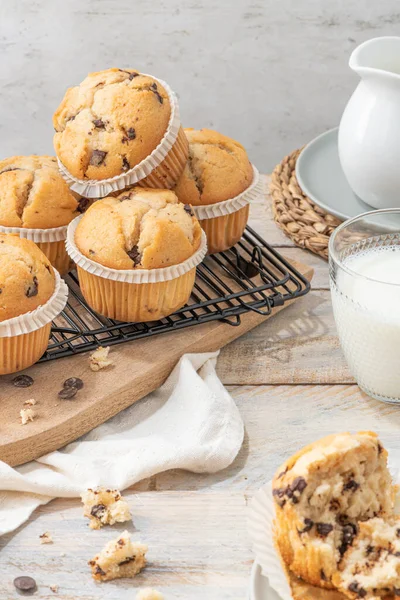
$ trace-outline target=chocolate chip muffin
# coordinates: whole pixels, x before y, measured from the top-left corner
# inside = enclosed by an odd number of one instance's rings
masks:
[[[41,229],[47,229],[68,225],[73,218],[79,214],[79,204],[77,196],[71,192],[59,172],[56,158],[48,156],[16,156],[0,161],[0,225],[8,227],[17,227]]]
[[[69,270],[70,262],[65,250],[66,227],[84,208],[77,195],[71,192],[58,169],[56,158],[48,156],[33,156],[16,156],[0,161],[0,225],[4,233],[16,233],[35,242],[49,259],[53,266],[63,274]]]
[[[236,196],[247,189],[253,181],[253,170],[244,147],[238,142],[224,135],[209,129],[194,130],[193,128],[185,128],[185,133],[189,142],[189,156],[184,170],[175,188],[175,192],[181,202],[186,202],[194,206],[208,205],[227,200]]]
[[[157,320],[172,313],[185,304],[190,296],[194,283],[196,266],[202,259],[206,251],[205,239],[190,206],[179,203],[175,194],[168,190],[147,190],[135,188],[116,197],[109,197],[94,203],[77,223],[73,222],[70,227],[67,246],[71,256],[77,264],[82,293],[90,306],[103,315],[123,321],[148,321]]]
[[[247,223],[249,210],[248,204],[234,210],[227,205],[219,206],[218,216],[207,215],[202,207],[218,204],[233,199],[250,187],[253,181],[254,175],[253,168],[242,145],[234,140],[215,131],[207,129],[196,130],[192,129],[184,129],[189,142],[189,156],[184,170],[175,188],[176,193],[181,202],[185,202],[193,205],[202,227],[206,233],[210,253],[222,251],[234,245],[240,238]]]
[[[294,574],[311,584],[326,588],[334,588],[333,578],[344,555],[356,537],[360,522],[377,516],[386,517],[392,515],[394,494],[390,473],[387,468],[387,455],[374,432],[361,432],[354,435],[347,433],[327,437],[301,450],[287,461],[278,471],[273,480],[273,495],[276,506],[275,540],[285,563]]]
[[[114,198],[110,197],[98,201],[91,206],[78,225],[75,234],[75,241],[78,248],[86,257],[100,264],[113,269],[155,269],[177,264],[187,260],[200,246],[201,229],[189,205],[182,205],[171,190],[147,190],[136,188]]]
[[[400,596],[400,520],[393,519],[389,523],[380,518],[375,518],[359,524],[359,532],[353,543],[352,547],[348,550],[340,564],[339,571],[334,577],[334,582],[340,591],[352,600],[360,598],[374,599]]]
[[[46,257],[32,241],[23,239],[15,235],[0,234],[0,322],[31,311],[46,303],[53,294],[55,286],[55,276],[52,266]]]
[[[55,130],[54,143],[57,156],[72,176],[81,180],[102,180],[124,174],[149,156],[162,141],[167,131],[173,109],[170,96],[159,81],[150,76],[144,75],[134,70],[114,68],[89,74],[80,85],[68,89],[63,100],[53,116],[53,122]],[[172,187],[182,171],[187,157],[187,143],[183,131],[177,137],[177,156],[174,151],[164,167],[169,167],[170,173],[160,165],[158,186]],[[156,173],[146,181],[150,187],[155,187]]]

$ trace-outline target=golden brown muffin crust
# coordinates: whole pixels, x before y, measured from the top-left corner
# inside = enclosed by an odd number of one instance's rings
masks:
[[[183,262],[191,256],[199,247],[201,238],[201,228],[190,207],[178,202],[177,196],[171,190],[155,190],[134,188],[115,197],[109,197],[94,203],[88,210],[79,223],[75,233],[75,242],[80,252],[88,258],[105,266],[116,269],[149,269],[165,267]]]
[[[167,129],[171,113],[171,108],[168,94],[162,85],[152,77],[143,75],[136,71],[114,68],[89,74],[79,86],[68,89],[60,105],[53,116],[53,122],[55,130],[54,143],[56,154],[72,175],[80,179],[85,178],[99,180],[119,175],[138,164],[154,150],[162,139]]]
[[[177,195],[180,201],[194,205],[207,205],[231,199],[246,190],[253,181],[253,170],[243,146],[234,140],[215,131],[207,129],[196,130],[192,129],[185,129],[189,144],[189,156],[188,161],[175,189]]]
[[[33,310],[47,302],[54,292],[55,286],[55,275],[51,264],[34,242],[20,238],[16,235],[0,234],[0,321],[15,317]]]
[[[0,161],[0,225],[9,227],[41,228],[46,229],[67,225],[78,213],[79,204],[77,198],[70,190],[59,172],[56,158],[48,156],[15,156]]]

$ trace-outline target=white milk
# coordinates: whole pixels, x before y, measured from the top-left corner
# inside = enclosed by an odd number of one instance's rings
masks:
[[[336,286],[331,280],[332,299],[336,323],[342,347],[351,371],[358,383],[367,393],[388,400],[400,400],[400,246],[374,248],[350,257],[344,261],[344,266],[364,277],[352,276],[339,268]]]

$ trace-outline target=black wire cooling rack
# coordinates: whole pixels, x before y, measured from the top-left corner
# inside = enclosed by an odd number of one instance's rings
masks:
[[[51,336],[48,348],[41,361],[51,360],[95,349],[100,345],[114,345],[150,336],[169,332],[215,320],[220,320],[235,326],[240,325],[240,315],[250,310],[267,316],[274,307],[305,294],[310,290],[310,284],[297,270],[248,226],[240,242],[232,249],[206,258],[204,262],[197,267],[197,275],[194,288],[189,303],[172,315],[155,322],[141,323],[125,323],[103,317],[92,310],[85,302],[80,292],[78,280],[74,272],[65,277],[70,291],[68,304],[62,313],[53,323]]]

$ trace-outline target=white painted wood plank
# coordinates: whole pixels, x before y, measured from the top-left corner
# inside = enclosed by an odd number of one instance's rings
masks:
[[[257,385],[261,384],[353,383],[353,379],[349,371],[339,344],[331,304],[330,291],[312,291],[269,321],[260,325],[251,332],[234,341],[222,349],[217,368],[219,376],[225,384],[247,384]]]

